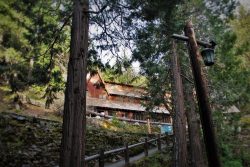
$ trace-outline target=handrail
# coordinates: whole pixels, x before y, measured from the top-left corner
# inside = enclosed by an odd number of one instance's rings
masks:
[[[88,161],[96,159],[100,157],[100,154],[96,154],[91,156],[85,157],[85,162],[89,162]]]
[[[152,139],[148,141],[150,143],[158,140],[158,138],[154,139]]]
[[[150,143],[156,141],[160,139],[162,139],[167,137],[166,135],[162,136],[163,135],[159,135],[159,137],[157,138],[142,142],[130,145],[127,147],[128,149],[133,148],[138,146],[143,145],[147,143]],[[119,152],[127,150],[126,149],[126,147],[122,147],[120,148],[119,148],[107,151],[104,152],[104,155],[108,155],[110,154]],[[92,156],[85,157],[84,161],[85,159],[85,163],[86,162],[96,159],[100,158],[100,154],[94,154],[96,155],[90,155]]]
[[[129,145],[128,148],[132,148],[138,146],[145,144],[145,142],[139,142],[141,143],[132,144],[134,145]]]
[[[108,151],[104,152],[104,155],[106,155],[118,152],[122,151],[126,149],[127,148],[124,147],[120,148]]]

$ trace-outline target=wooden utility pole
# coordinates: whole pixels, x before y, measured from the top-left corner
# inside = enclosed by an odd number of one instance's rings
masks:
[[[170,59],[171,61],[171,69],[173,81],[172,86],[172,96],[173,100],[174,116],[174,124],[173,122],[174,128],[174,166],[177,167],[185,167],[188,165],[187,152],[186,128],[186,122],[184,108],[184,102],[183,87],[180,72],[179,60],[178,55],[176,49],[176,45],[174,41],[173,42],[172,46],[173,52],[173,54]]]
[[[221,166],[218,152],[218,148],[217,146],[215,133],[213,127],[212,120],[211,109],[208,96],[207,87],[202,69],[200,63],[201,57],[196,40],[193,28],[192,22],[190,20],[186,25],[184,30],[185,34],[188,38],[188,47],[190,54],[190,59],[193,73],[195,82],[196,91],[198,103],[199,103],[200,115],[202,126],[204,138],[208,160],[209,166],[212,167],[219,167]]]
[[[63,131],[61,147],[60,162],[60,167],[84,167],[85,143],[86,119],[86,61],[88,50],[88,31],[89,21],[88,12],[89,4],[88,0],[74,0],[72,26],[71,33],[70,54],[68,66],[68,71],[67,82],[66,86],[64,107],[63,124]]]
[[[191,166],[194,167],[207,167],[206,160],[203,150],[202,143],[201,131],[200,126],[200,121],[198,113],[196,111],[196,106],[193,93],[193,87],[191,84],[187,83],[183,85],[185,90],[184,92],[186,103],[186,114],[188,125],[189,143],[190,147],[191,161]]]

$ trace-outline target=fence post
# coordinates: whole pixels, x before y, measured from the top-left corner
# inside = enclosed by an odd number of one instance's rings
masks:
[[[166,145],[166,147],[168,147],[170,142],[169,140],[169,136],[167,134],[165,137]]]
[[[129,152],[128,143],[125,144],[125,148],[126,148],[124,152],[125,153],[124,157],[125,155],[125,166],[128,167],[129,165]]]
[[[84,158],[82,166],[87,167],[88,167],[88,165],[86,161],[85,160],[85,155]]]
[[[104,151],[105,150],[101,149],[99,155],[100,153],[99,162],[99,167],[104,167]]]
[[[145,156],[148,156],[148,140],[149,139],[145,138],[145,142],[144,146]]]
[[[158,134],[157,144],[159,152],[160,150],[161,152],[161,136],[162,135]]]

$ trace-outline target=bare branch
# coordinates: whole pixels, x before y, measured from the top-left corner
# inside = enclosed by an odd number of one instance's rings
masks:
[[[91,13],[96,14],[102,13],[108,5],[107,3],[106,5],[105,5],[100,9],[98,10],[100,11],[87,11],[87,13]]]
[[[57,34],[56,35],[53,41],[48,48],[42,55],[44,56],[45,55],[54,48],[54,46],[59,38],[60,37],[60,33],[63,29],[68,23],[69,22],[72,15],[71,13],[66,19],[63,24],[60,28],[60,29],[55,31],[53,34]],[[47,69],[49,69],[51,67],[53,58],[53,54],[50,54],[50,61],[48,67],[47,65]]]

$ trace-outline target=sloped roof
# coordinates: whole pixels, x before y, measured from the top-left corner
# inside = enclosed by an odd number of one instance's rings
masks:
[[[110,95],[124,96],[128,97],[141,98],[142,96],[146,91],[146,89],[144,88],[131,85],[127,84],[118,83],[107,81],[105,81],[102,77],[101,72],[98,70],[95,75],[97,75],[102,83],[103,83],[105,91]],[[87,77],[88,82],[90,82],[92,78],[92,76],[88,74]]]
[[[124,96],[131,97],[141,98],[143,94],[144,92],[145,94],[145,89],[128,85],[119,84],[111,82],[105,82],[105,87],[108,93],[114,95]]]
[[[240,113],[240,110],[234,105],[230,107],[225,113]]]
[[[133,103],[118,101],[113,101],[105,99],[93,98],[88,97],[86,103],[87,106],[103,107],[108,108],[124,110],[136,111],[140,111],[144,112],[147,110],[142,105]],[[155,108],[153,111],[153,112],[158,113],[162,113],[169,114],[169,111],[162,107],[160,108]]]

